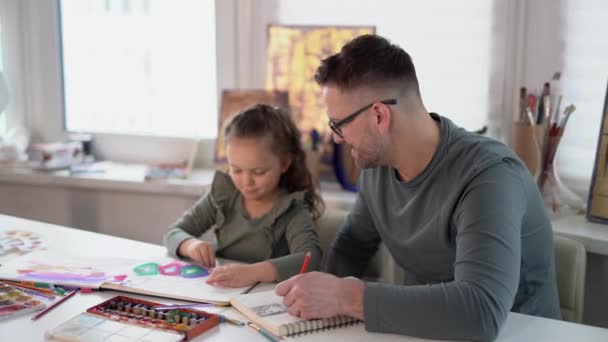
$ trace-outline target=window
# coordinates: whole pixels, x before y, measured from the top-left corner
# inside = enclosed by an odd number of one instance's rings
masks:
[[[61,0],[60,5],[60,17],[62,52],[65,126],[67,131],[140,135],[212,138],[217,134],[217,97],[215,31],[215,4],[213,0],[183,0],[178,2],[159,0]]]
[[[558,172],[580,193],[588,192],[595,157],[608,77],[608,40],[605,34],[608,30],[608,2],[602,0],[588,1],[569,0],[565,2],[563,10],[565,23],[564,32],[564,66],[561,84],[565,102],[575,104],[576,110],[570,119],[559,147],[557,159]]]

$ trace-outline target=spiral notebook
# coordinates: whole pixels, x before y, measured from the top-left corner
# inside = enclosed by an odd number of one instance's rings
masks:
[[[361,321],[355,318],[344,316],[338,316],[330,318],[306,320],[289,314],[286,307],[282,303],[283,298],[277,295],[272,291],[268,291],[239,295],[231,300],[231,305],[241,312],[251,320],[264,328],[276,336],[296,336],[302,334],[349,326],[355,324],[361,323]]]

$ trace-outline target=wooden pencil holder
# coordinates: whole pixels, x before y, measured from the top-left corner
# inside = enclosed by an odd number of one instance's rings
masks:
[[[533,125],[523,122],[513,122],[511,146],[513,150],[524,163],[532,175],[536,177],[540,169],[541,157],[541,151],[543,136],[543,125]]]

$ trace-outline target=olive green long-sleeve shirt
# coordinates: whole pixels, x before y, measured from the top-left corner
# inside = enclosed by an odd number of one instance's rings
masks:
[[[172,225],[164,237],[164,243],[170,255],[177,258],[184,258],[176,252],[180,244],[187,239],[211,235],[215,241],[211,241],[216,247],[216,255],[224,258],[251,263],[269,260],[276,268],[280,281],[298,274],[306,252],[312,252],[308,271],[318,270],[321,258],[321,250],[316,233],[311,213],[304,200],[305,192],[281,193],[270,211],[260,218],[250,218],[244,208],[242,195],[236,188],[228,174],[218,171],[215,175],[209,192]],[[214,233],[206,234],[210,230]]]

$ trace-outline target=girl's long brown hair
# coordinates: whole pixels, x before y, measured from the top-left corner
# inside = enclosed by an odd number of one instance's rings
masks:
[[[282,158],[289,155],[293,158],[290,167],[280,176],[279,186],[289,193],[306,190],[305,200],[315,220],[321,216],[324,208],[324,203],[313,183],[311,175],[306,162],[306,154],[302,146],[300,132],[288,113],[278,108],[263,104],[257,104],[242,111],[231,118],[225,129],[225,140],[227,144],[232,137],[243,138],[263,138],[267,140],[267,144],[273,153]]]

